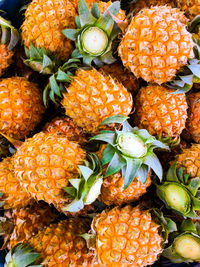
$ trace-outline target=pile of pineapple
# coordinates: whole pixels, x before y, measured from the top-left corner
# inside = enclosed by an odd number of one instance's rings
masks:
[[[199,90],[200,76],[200,4],[198,0],[149,0],[118,1],[78,0],[33,0],[25,8],[23,25],[17,30],[9,22],[0,16],[0,157],[0,203],[1,207],[0,232],[3,242],[2,248],[7,250],[5,267],[43,266],[48,267],[134,267],[142,267],[152,265],[160,259],[165,258],[175,263],[189,262],[200,262],[200,94]]]

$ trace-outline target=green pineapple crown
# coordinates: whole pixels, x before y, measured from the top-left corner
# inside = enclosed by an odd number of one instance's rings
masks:
[[[2,17],[0,15],[0,33],[1,39],[0,43],[3,44],[7,44],[8,46],[8,50],[12,50],[17,45],[19,38],[19,34],[17,30],[12,26],[10,21],[6,20]]]
[[[179,230],[175,234],[172,242],[170,246],[163,251],[162,256],[163,256],[171,260],[172,262],[177,263],[187,262],[188,263],[198,261],[200,261],[200,226],[199,222],[195,223],[190,219],[185,219],[182,223]]]
[[[91,204],[97,199],[101,192],[101,187],[103,183],[103,178],[101,165],[100,161],[98,157],[95,153],[88,153],[87,157],[87,161],[85,161],[85,166],[81,165],[78,166],[80,171],[80,177],[75,179],[70,179],[69,181],[71,185],[71,186],[64,188],[65,192],[74,200],[62,210],[72,212],[77,212],[84,208],[85,205],[89,205]]]
[[[120,2],[118,1],[111,4],[102,16],[98,5],[99,4],[95,3],[90,11],[85,0],[79,0],[79,16],[76,17],[76,21],[77,29],[67,29],[63,30],[63,34],[68,38],[75,42],[76,48],[72,54],[72,58],[83,58],[83,64],[91,66],[92,62],[101,67],[102,63],[111,64],[117,60],[113,57],[113,42],[114,40],[120,32],[120,29],[115,22],[112,17],[112,15],[117,16],[120,10]]]
[[[40,254],[36,252],[34,252],[32,248],[28,246],[21,244],[16,246],[11,250],[10,250],[6,256],[5,261],[6,261],[4,266],[7,267],[29,267],[27,266],[34,267],[42,267],[42,265],[35,264],[40,257]]]
[[[165,181],[161,185],[157,185],[157,194],[161,200],[163,200],[168,209],[172,209],[177,212],[183,216],[191,218],[197,217],[195,210],[197,211],[200,210],[200,191],[198,190],[199,186],[200,178],[198,177],[189,180],[189,174],[183,174],[183,168],[176,169],[176,164],[173,164],[169,169],[167,173]]]
[[[177,90],[173,93],[186,93],[192,89],[194,83],[200,83],[200,39],[193,36],[193,40],[195,44],[193,49],[194,51],[195,58],[191,59],[188,60],[188,64],[184,66],[176,76],[174,80],[171,81],[166,83],[167,86],[171,88]],[[199,32],[200,24],[200,15],[199,15],[195,17],[193,21],[191,21],[188,25],[188,31],[192,33],[197,33]]]
[[[128,117],[121,115],[117,115],[109,118],[102,122],[102,125],[113,124],[117,124],[123,127],[121,130],[116,129],[113,131],[103,131],[98,135],[91,138],[91,140],[97,140],[102,141],[108,143],[103,153],[102,164],[103,165],[109,164],[106,171],[105,177],[112,175],[122,170],[122,174],[124,181],[124,187],[125,189],[129,186],[137,175],[142,183],[146,183],[150,169],[152,169],[161,181],[163,175],[163,171],[160,162],[156,156],[153,151],[155,148],[168,149],[168,146],[159,141],[154,137],[149,134],[147,130],[137,128],[137,127],[132,128],[127,121]]]

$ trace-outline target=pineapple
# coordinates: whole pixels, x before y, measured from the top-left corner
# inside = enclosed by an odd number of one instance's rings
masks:
[[[176,0],[177,4],[177,5],[181,10],[185,12],[186,16],[191,20],[195,18],[196,16],[200,14],[200,4],[199,0]]]
[[[140,87],[140,84],[139,80],[126,69],[122,66],[120,62],[116,62],[116,63],[109,65],[105,65],[98,71],[102,71],[105,73],[109,75],[114,79],[116,79],[123,84],[126,89],[133,94],[134,96]]]
[[[36,203],[29,207],[18,209],[14,209],[5,211],[4,216],[5,222],[0,222],[1,228],[3,225],[11,223],[13,225],[12,232],[4,234],[4,247],[6,246],[9,250],[19,243],[26,243],[29,239],[47,226],[55,220],[58,216],[48,205],[43,202],[39,203]]]
[[[70,118],[66,117],[62,117],[58,118],[58,117],[54,119],[49,123],[46,123],[46,124],[43,129],[44,132],[51,133],[59,133],[65,135],[69,140],[70,141],[76,142],[81,145],[87,144],[86,143],[87,141],[86,136],[81,128],[76,125]]]
[[[189,107],[188,110],[188,118],[186,122],[186,127],[184,131],[183,132],[184,137],[188,140],[193,140],[198,143],[200,143],[200,104],[199,100],[200,98],[200,94],[199,92],[195,92],[187,95],[187,102]]]
[[[187,116],[187,105],[186,98],[184,93],[180,94],[172,94],[173,90],[171,89],[167,89],[166,87],[157,85],[151,85],[151,84],[146,87],[141,88],[135,100],[135,107],[136,107],[134,119],[135,123],[138,127],[147,129],[151,135],[155,135],[164,140],[173,141],[179,138],[182,131],[185,127]]]
[[[194,53],[193,51],[194,43],[192,39],[192,34],[187,31],[185,22],[186,22],[179,10],[166,6],[154,6],[156,7],[146,8],[139,12],[132,20],[124,36],[118,49],[119,54],[125,67],[135,74],[137,78],[141,77],[148,82],[160,84],[170,81],[175,76],[182,66],[186,65],[189,58],[194,58]]]
[[[0,77],[9,66],[12,62],[12,59],[14,54],[13,50],[17,43],[19,38],[19,34],[17,30],[11,25],[11,23],[0,16],[0,39],[1,37],[0,44]]]
[[[178,168],[182,167],[184,172],[185,173],[190,175],[190,178],[200,177],[200,144],[191,144],[193,145],[189,148],[187,148],[183,149],[182,153],[176,155],[175,159],[172,163],[176,162]]]
[[[150,171],[146,182],[142,183],[139,178],[140,177],[135,177],[127,189],[124,189],[124,180],[121,172],[117,173],[109,176],[105,178],[104,178],[101,190],[100,200],[109,206],[114,204],[116,205],[120,205],[138,200],[142,195],[146,193],[146,189],[151,185],[151,173]],[[102,154],[105,149],[106,145],[102,145],[97,153],[100,159],[102,160]],[[103,170],[104,175],[104,177],[106,172],[106,168],[105,166]]]
[[[102,121],[111,116],[119,114],[127,115],[131,112],[133,103],[131,95],[122,84],[115,80],[109,76],[93,68],[86,70],[82,69],[78,69],[75,75],[72,79],[71,84],[66,88],[67,92],[63,94],[63,99],[61,103],[65,109],[66,115],[72,118],[75,123],[82,128],[86,132],[94,134],[94,133],[98,132],[101,127],[99,127]]]
[[[33,202],[33,198],[21,187],[19,181],[15,178],[13,170],[12,159],[13,158],[7,158],[0,162],[0,185],[1,201],[1,205],[3,205],[3,208],[6,209],[19,208],[24,207]]]
[[[34,83],[30,82],[25,78],[19,77],[12,77],[0,80],[0,131],[10,137],[18,139],[22,139],[29,135],[40,121],[44,112],[44,107],[42,101],[42,94],[39,89]]]
[[[37,47],[44,48],[50,52],[56,55],[63,60],[67,60],[70,56],[73,50],[73,43],[62,34],[62,30],[67,27],[75,27],[75,16],[78,15],[76,10],[74,6],[70,0],[33,0],[28,6],[25,15],[25,19],[22,25],[22,39],[25,46],[29,49],[32,44]]]
[[[41,254],[41,258],[40,258],[42,266],[47,267],[60,266],[74,266],[79,267],[84,266],[88,267],[97,266],[99,265],[94,265],[96,260],[93,252],[89,252],[87,248],[86,242],[80,235],[88,231],[90,223],[86,219],[74,218],[69,218],[71,219],[61,221],[57,224],[52,224],[45,229],[41,230],[38,234],[32,237],[28,242],[31,247],[37,252]],[[15,254],[11,259],[8,266],[14,266],[12,265],[15,261]],[[16,254],[16,258],[19,254],[20,253]],[[28,266],[27,264],[23,266]]]
[[[96,240],[96,251],[100,266],[110,266],[115,267],[122,266],[126,267],[135,266],[142,267],[153,264],[157,260],[163,249],[164,238],[160,232],[161,224],[155,221],[149,210],[144,210],[139,206],[134,207],[130,206],[126,206],[122,208],[116,207],[110,210],[105,210],[94,218],[92,224],[92,232]]]

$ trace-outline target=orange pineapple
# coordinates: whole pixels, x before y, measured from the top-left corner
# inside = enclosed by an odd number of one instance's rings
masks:
[[[66,117],[59,117],[61,118],[56,118],[51,121],[50,123],[46,123],[46,124],[43,129],[44,132],[51,133],[59,133],[65,135],[69,140],[70,141],[76,142],[81,145],[84,145],[87,141],[86,137],[82,129],[75,124],[70,118]]]
[[[182,153],[176,155],[174,163],[175,161],[176,163],[178,168],[182,167],[185,173],[190,175],[190,178],[200,177],[200,144],[191,144],[193,145],[189,148],[183,149]]]
[[[38,234],[29,239],[28,243],[35,251],[41,254],[40,260],[43,267],[55,267],[70,266],[83,267],[81,266],[90,267],[97,266],[95,257],[94,252],[90,252],[87,248],[86,241],[79,235],[83,234],[89,230],[89,222],[86,220],[78,218],[69,218],[71,219],[61,221],[57,224],[52,224],[45,229],[41,230]],[[9,258],[8,266],[12,266],[15,261],[15,257],[26,255],[18,253]]]
[[[7,45],[4,44],[0,44],[0,56],[1,54],[0,59],[0,77],[3,74],[4,70],[8,68],[12,62],[12,58],[14,53],[12,50],[10,52],[9,50],[7,46]]]
[[[193,50],[194,44],[192,38],[192,34],[187,31],[186,26],[187,20],[179,10],[166,6],[154,6],[156,7],[146,8],[139,12],[132,20],[125,35],[122,40],[118,50],[120,56],[125,67],[134,73],[136,77],[140,77],[149,82],[161,84],[171,80],[182,66],[186,65],[189,58],[193,58],[194,54]]]
[[[82,127],[85,132],[93,133],[97,132],[102,121],[111,116],[119,114],[127,115],[131,112],[133,103],[131,95],[122,84],[112,78],[104,73],[100,72],[93,68],[89,70],[79,69],[77,70],[75,75],[72,79],[71,84],[67,88],[67,92],[62,94],[64,97],[61,103],[64,106],[66,115],[72,118],[75,123],[79,126]]]
[[[188,110],[188,118],[186,122],[186,127],[183,133],[184,133],[184,137],[189,140],[193,140],[198,143],[200,143],[200,104],[199,100],[200,98],[200,94],[199,92],[187,94],[187,102],[189,107]]]
[[[3,208],[6,209],[19,208],[24,207],[33,202],[33,198],[21,187],[19,181],[15,178],[13,170],[12,159],[13,158],[7,158],[0,162],[0,193],[4,195],[1,196],[1,200],[3,203]]]
[[[136,266],[141,267],[153,264],[161,253],[163,249],[164,240],[160,233],[160,225],[156,223],[148,210],[143,210],[138,206],[134,208],[130,206],[126,206],[122,208],[116,207],[110,210],[105,210],[100,214],[99,214],[93,219],[92,228],[93,235],[96,235],[96,250],[100,266],[109,266],[116,267],[120,266],[127,267]]]
[[[140,128],[144,128],[148,130],[150,134],[159,136],[160,138],[175,139],[179,138],[182,131],[185,127],[187,116],[187,104],[185,94],[172,94],[173,90],[162,86],[156,85],[147,85],[149,86],[141,88],[141,89],[136,97],[135,104],[136,108],[135,117],[135,124]]]
[[[29,207],[18,209],[7,210],[4,214],[4,218],[6,219],[5,223],[12,223],[13,227],[11,233],[4,233],[6,234],[4,239],[5,241],[5,245],[10,249],[12,248],[19,243],[28,242],[29,239],[51,223],[59,216],[46,204],[44,203],[35,203],[35,204]],[[2,222],[1,225],[2,227]]]
[[[71,28],[75,27],[75,16],[78,14],[74,6],[70,0],[33,0],[29,5],[25,13],[25,20],[22,26],[22,39],[26,47],[30,48],[31,43],[32,44],[41,48],[43,47],[47,50],[56,55],[63,60],[67,60],[71,54],[73,50],[73,43],[62,34],[62,30],[66,28]]]
[[[19,77],[12,77],[0,80],[0,131],[8,136],[18,139],[22,139],[29,135],[40,121],[44,112],[44,107],[42,101],[42,94],[39,89],[34,83],[30,82],[25,78]]]
[[[65,191],[62,189],[67,186],[70,180],[68,179],[77,178],[79,173],[78,166],[83,163],[86,158],[86,153],[78,144],[68,140],[64,135],[61,135],[41,132],[26,140],[18,150],[13,159],[14,165],[14,172],[16,177],[20,182],[21,186],[26,189],[26,191],[30,193],[35,200],[43,200],[50,204],[54,204],[57,209],[61,211],[66,205],[72,201],[70,198],[65,198]]]
[[[185,12],[186,16],[191,20],[195,18],[196,16],[200,14],[200,2],[197,0],[176,0],[177,4],[177,5],[181,10]]]
[[[103,72],[109,75],[114,79],[116,79],[124,85],[124,87],[134,95],[138,90],[140,86],[140,83],[138,79],[130,72],[126,69],[118,62],[115,63],[110,65],[105,65],[99,70],[103,70]]]

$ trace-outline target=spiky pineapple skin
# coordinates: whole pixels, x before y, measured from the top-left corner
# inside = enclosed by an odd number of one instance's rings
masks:
[[[43,129],[44,132],[51,133],[55,133],[62,134],[68,138],[70,142],[71,141],[76,142],[81,145],[87,144],[86,143],[87,141],[86,136],[82,129],[75,124],[70,118],[66,117],[57,117],[50,122],[45,125]]]
[[[3,208],[6,209],[19,208],[24,207],[33,202],[33,198],[21,187],[19,182],[14,176],[12,160],[11,158],[7,158],[0,162],[0,192],[4,194],[3,195],[0,200],[4,202]]]
[[[55,221],[58,216],[48,205],[43,202],[42,203],[40,202],[41,203],[36,203],[31,206],[25,208],[8,210],[4,213],[4,217],[13,222],[14,228],[11,234],[6,236],[4,239],[6,245],[8,249],[12,249],[13,247],[19,243],[24,243],[28,242],[29,239],[47,226],[54,221]]]
[[[198,92],[192,92],[194,93],[189,93],[187,96],[187,102],[189,107],[188,110],[188,118],[186,122],[186,127],[184,131],[183,132],[185,138],[190,141],[193,140],[197,143],[200,143],[200,103],[199,101],[200,97],[200,93]]]
[[[42,95],[38,87],[34,83],[30,82],[25,78],[21,77],[12,77],[0,80],[0,131],[8,136],[12,137],[16,139],[22,139],[29,135],[40,121],[44,112],[44,108],[42,99]]]
[[[152,6],[171,5],[169,6],[176,7],[175,2],[174,0],[137,0],[130,3],[130,10],[135,12],[134,13],[134,14],[140,11],[141,9],[149,7],[147,8],[150,8]]]
[[[37,200],[43,200],[49,204],[53,204],[60,211],[69,203],[73,200],[66,198],[63,188],[67,186],[70,179],[78,177],[78,165],[83,163],[86,157],[85,151],[76,143],[69,141],[64,135],[50,134],[41,132],[35,135],[31,138],[27,139],[18,150],[13,159],[14,165],[14,172],[16,177],[24,188]]]
[[[85,233],[89,230],[89,225],[87,221],[77,218],[70,218],[70,219],[62,221],[57,224],[53,224],[41,231],[35,236],[29,240],[29,244],[38,252],[41,253],[42,262],[45,267],[63,267],[61,266],[91,267],[93,266],[94,254],[93,252],[89,252],[87,248],[86,241],[82,237],[78,236]]]
[[[103,73],[98,72],[95,68],[90,70],[78,69],[75,75],[72,79],[71,84],[67,88],[67,92],[63,94],[64,97],[61,103],[65,109],[66,115],[72,118],[74,122],[86,132],[91,133],[95,133],[99,131],[101,122],[107,118],[114,115],[120,114],[127,115],[131,112],[133,103],[131,94],[127,90],[123,85],[109,76]]]
[[[40,48],[44,47],[45,49],[56,55],[63,60],[67,60],[71,54],[73,50],[73,45],[72,41],[67,38],[63,35],[62,30],[66,28],[75,28],[75,16],[78,14],[73,4],[68,0],[33,0],[28,7],[25,13],[25,19],[22,25],[22,39],[26,47],[30,48],[31,43],[35,46]]]
[[[4,44],[0,44],[0,75],[1,77],[4,72],[10,65],[12,63],[13,51],[8,49],[8,46]]]
[[[140,77],[148,82],[160,84],[164,83],[172,79],[180,68],[187,63],[188,58],[193,58],[194,56],[193,50],[194,44],[192,38],[192,34],[187,31],[185,24],[180,21],[180,17],[183,18],[179,11],[170,7],[164,6],[156,6],[149,8],[145,8],[134,16],[118,49],[119,54],[125,67],[134,73],[136,77]]]
[[[189,174],[190,176],[190,178],[200,177],[200,144],[191,144],[193,145],[189,148],[183,149],[182,153],[176,155],[175,160],[170,164],[172,164],[176,162],[177,166],[177,168],[181,168],[182,167],[185,174]]]
[[[199,0],[176,0],[177,4],[177,5],[181,10],[185,12],[186,16],[191,20],[195,18],[196,16],[200,14],[200,4]]]
[[[147,180],[143,185],[137,176],[134,179],[127,189],[124,189],[124,182],[123,177],[121,172],[117,173],[104,178],[101,190],[100,200],[109,206],[112,205],[121,205],[125,203],[129,203],[138,200],[141,196],[145,194],[147,189],[151,184],[151,173],[150,171]],[[101,145],[100,149],[96,152],[100,160],[102,160],[102,154],[106,146],[105,145]],[[103,169],[103,173],[105,176],[106,170],[106,166],[104,166]]]
[[[187,116],[187,104],[185,94],[172,94],[173,90],[167,88],[163,86],[155,85],[149,85],[146,87],[141,88],[135,100],[135,105],[136,109],[134,118],[135,120],[135,124],[140,128],[144,128],[148,130],[150,134],[165,138],[174,138],[179,137],[182,131],[185,127]]]
[[[101,70],[105,73],[109,75],[114,79],[116,79],[123,84],[126,89],[132,93],[132,95],[136,95],[135,94],[139,89],[140,85],[140,81],[130,72],[121,65],[121,63],[117,62],[116,63],[109,65],[104,65],[100,70],[101,72]]]
[[[138,206],[134,208],[130,206],[125,206],[124,208],[116,207],[111,210],[105,210],[93,219],[92,228],[94,233],[96,233],[96,249],[100,265],[105,266],[111,266],[116,267],[120,266],[127,267],[141,267],[153,264],[157,259],[162,250],[163,239],[159,233],[159,225],[154,222],[149,212],[141,210]]]

